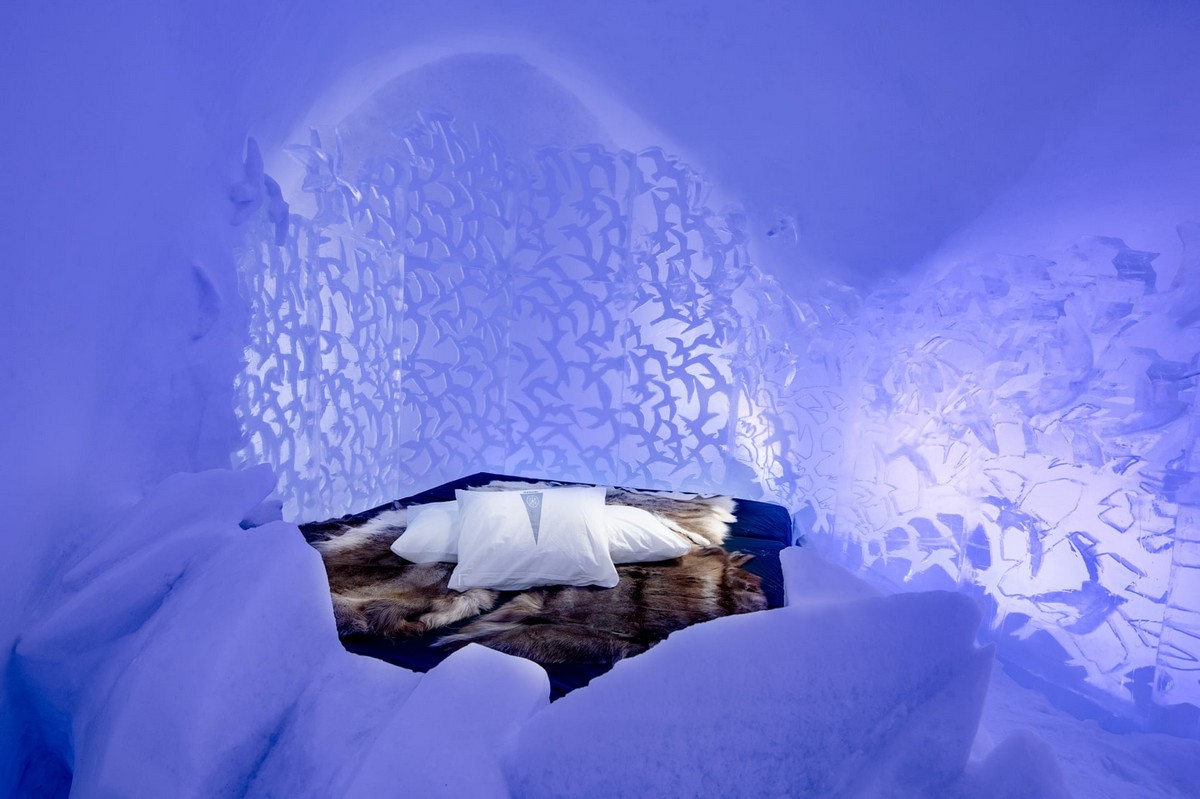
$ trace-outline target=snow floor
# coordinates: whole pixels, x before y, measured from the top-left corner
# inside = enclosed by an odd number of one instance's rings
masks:
[[[1019,730],[1029,730],[1047,742],[1056,756],[1066,785],[1074,799],[1197,799],[1200,795],[1200,741],[1150,733],[1116,734],[1104,731],[1096,721],[1078,719],[1057,708],[1041,693],[1021,686],[997,666],[993,670],[975,745],[976,751],[986,751],[992,744]]]

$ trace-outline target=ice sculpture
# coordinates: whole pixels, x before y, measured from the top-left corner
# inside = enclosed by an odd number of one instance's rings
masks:
[[[1055,682],[1091,687],[1093,695],[1146,703],[1152,687],[1158,703],[1200,703],[1200,643],[1191,538],[1196,428],[1196,380],[1200,363],[1200,330],[1189,315],[1196,276],[1197,228],[1183,226],[1184,260],[1166,291],[1161,291],[1156,254],[1133,250],[1117,238],[1089,238],[1054,260],[1026,257],[954,265],[942,274],[882,287],[869,295],[855,348],[861,368],[850,428],[857,438],[839,511],[838,544],[844,557],[896,587],[961,587],[977,595],[1004,656]]]
[[[247,462],[268,461],[280,469],[288,517],[326,515],[376,504],[409,488],[484,469],[650,487],[724,489],[810,508],[813,524],[831,518],[841,439],[836,430],[842,404],[816,314],[789,301],[772,279],[748,263],[740,218],[706,206],[707,186],[690,167],[660,150],[614,151],[598,146],[541,150],[532,164],[510,157],[495,134],[430,111],[395,138],[393,149],[365,158],[357,175],[344,176],[337,132],[291,150],[306,166],[305,190],[313,193],[317,210],[312,219],[295,215],[284,247],[275,247],[266,219],[261,219],[241,260],[244,292],[252,306],[252,342],[239,388],[241,416],[248,428]]]

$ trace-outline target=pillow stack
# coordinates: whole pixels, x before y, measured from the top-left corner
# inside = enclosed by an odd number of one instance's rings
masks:
[[[472,588],[515,590],[544,585],[560,585],[613,587],[619,582],[613,561],[608,552],[607,526],[604,514],[605,489],[598,487],[566,487],[521,491],[478,492],[455,491],[459,506],[459,561],[448,583],[451,589],[462,591]]]
[[[558,585],[614,587],[618,581],[614,563],[644,562],[678,558],[692,547],[652,513],[635,507],[605,504],[605,488],[589,486],[539,487],[531,485],[528,490],[482,491],[456,491],[456,501],[410,507],[407,530],[390,547],[399,556],[416,563],[457,562],[448,587],[461,591],[477,588],[517,590],[547,585]]]

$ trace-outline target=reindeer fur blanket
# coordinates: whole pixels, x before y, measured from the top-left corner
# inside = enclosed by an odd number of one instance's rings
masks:
[[[435,644],[453,649],[473,642],[542,663],[611,663],[642,652],[678,629],[717,617],[767,608],[759,578],[739,568],[752,556],[728,553],[719,547],[733,518],[733,500],[726,497],[706,497],[609,489],[606,502],[641,507],[659,515],[672,529],[695,545],[689,553],[671,561],[618,565],[619,583],[615,588],[553,586],[508,593],[477,588],[459,593],[446,586],[454,563],[414,564],[391,553],[390,545],[405,529],[408,511],[401,509],[300,526],[308,541],[321,553],[327,571],[339,633],[400,637],[418,636],[470,620]],[[527,488],[532,484],[493,482],[486,489]]]

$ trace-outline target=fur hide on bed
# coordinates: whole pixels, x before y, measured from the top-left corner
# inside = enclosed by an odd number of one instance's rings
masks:
[[[619,584],[610,590],[596,587],[549,587],[509,593],[476,588],[460,593],[446,586],[454,563],[413,564],[391,553],[390,545],[405,529],[408,511],[404,508],[300,526],[309,542],[321,553],[328,574],[336,621],[340,635],[418,636],[472,618],[466,626],[439,640],[437,645],[455,649],[472,642],[543,663],[586,662],[608,664],[643,651],[675,630],[716,617],[765,609],[766,600],[757,577],[739,568],[752,556],[727,553],[719,547],[733,518],[733,499],[609,489],[607,502],[641,507],[658,515],[696,548],[679,558],[663,562],[618,565]],[[496,481],[486,489],[529,488],[529,483],[510,484]]]
[[[731,555],[717,546],[691,551],[678,559],[652,564],[618,565],[619,581],[615,588],[579,587],[551,587],[527,590],[453,634],[440,639],[438,646],[458,647],[473,642],[541,663],[610,663],[640,653],[678,629],[723,616],[767,608],[758,577],[738,568],[753,556],[739,553]]]

